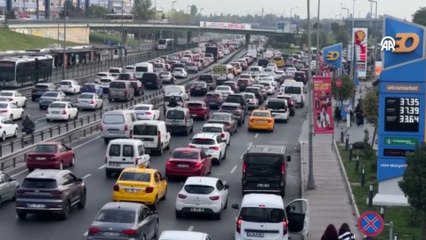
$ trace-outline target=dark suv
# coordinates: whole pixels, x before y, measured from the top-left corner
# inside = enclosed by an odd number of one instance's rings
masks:
[[[225,101],[225,102],[234,103],[239,103],[244,111],[244,114],[247,114],[247,101],[243,94],[231,94],[229,95],[228,95]]]
[[[39,83],[35,85],[31,91],[31,97],[32,101],[38,101],[41,96],[46,92],[49,91],[53,91],[57,89],[55,85],[52,83]]]
[[[291,157],[286,155],[286,146],[270,145],[254,145],[243,155],[242,192],[243,194],[252,192],[261,193],[273,193],[278,194],[284,197],[285,193],[287,170],[287,164],[291,159]]]
[[[46,212],[59,214],[62,219],[67,219],[70,213],[71,207],[76,206],[80,209],[85,208],[86,198],[86,186],[84,182],[81,178],[77,178],[70,170],[54,170],[40,169],[32,172],[24,179],[21,185],[17,190],[16,195],[16,211],[19,219],[21,220],[25,219],[28,213],[46,213]]]
[[[145,72],[147,73],[144,73],[141,80],[144,88],[147,89],[159,89],[162,87],[162,83],[161,79],[157,73],[149,72]]]

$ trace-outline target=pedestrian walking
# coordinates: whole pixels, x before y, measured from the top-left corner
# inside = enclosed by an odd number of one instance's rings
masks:
[[[338,240],[355,240],[355,235],[352,233],[351,232],[349,225],[347,223],[343,223],[340,228],[338,234]]]
[[[338,233],[336,228],[333,224],[329,224],[325,230],[321,238],[321,240],[338,240]]]
[[[360,101],[355,108],[356,122],[358,127],[359,126],[364,124],[364,117],[362,108],[361,103]]]

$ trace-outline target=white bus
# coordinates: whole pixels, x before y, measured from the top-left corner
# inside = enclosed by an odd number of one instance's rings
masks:
[[[175,44],[175,43],[174,39],[159,39],[157,42],[156,46],[155,46],[157,50],[163,50],[172,49],[174,44]]]

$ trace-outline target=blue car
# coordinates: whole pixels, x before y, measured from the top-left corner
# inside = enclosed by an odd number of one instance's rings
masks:
[[[93,83],[85,83],[81,88],[81,93],[94,93],[101,97],[103,96],[103,89],[100,85]]]

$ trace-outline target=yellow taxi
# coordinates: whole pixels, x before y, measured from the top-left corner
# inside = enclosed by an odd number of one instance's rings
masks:
[[[273,58],[273,62],[277,65],[278,68],[283,68],[285,64],[285,61],[283,57],[281,56],[277,56]]]
[[[270,110],[266,110],[258,109],[253,111],[249,119],[248,127],[248,131],[257,130],[267,130],[273,132],[274,128],[275,122],[274,118]]]
[[[149,168],[146,168],[142,166],[137,166],[135,167],[125,168],[121,173],[113,187],[113,193],[112,195],[113,201],[134,202],[139,202],[152,207],[154,209],[155,209],[159,200],[165,200],[167,193],[167,182],[158,170]]]

